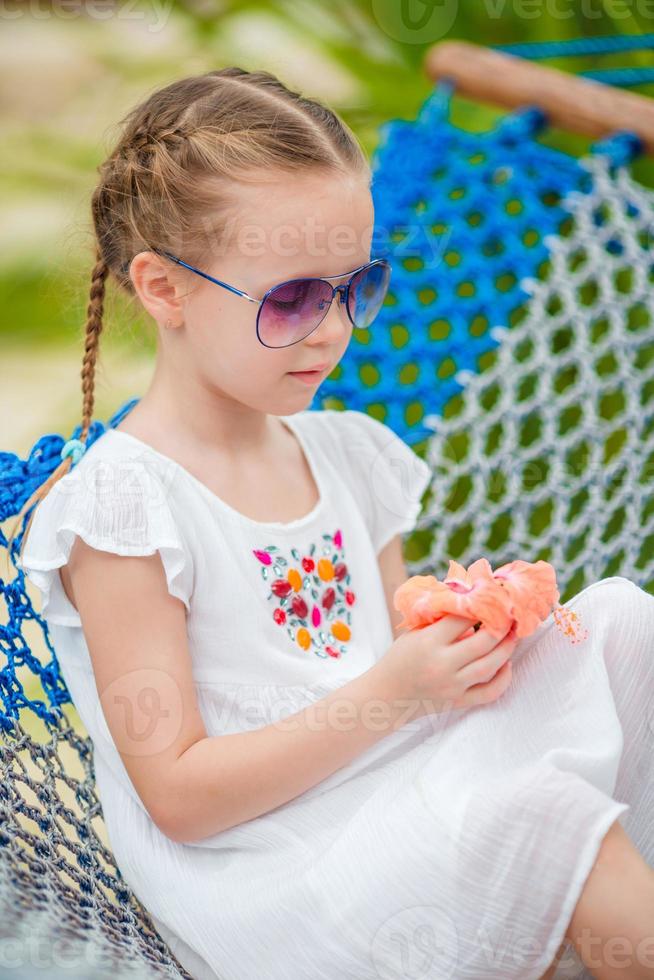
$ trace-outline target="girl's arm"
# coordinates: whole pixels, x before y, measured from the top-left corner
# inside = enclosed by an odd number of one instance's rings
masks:
[[[195,841],[274,809],[325,779],[393,730],[409,721],[410,699],[400,700],[386,688],[383,674],[375,666],[309,707],[278,722],[253,731],[201,738],[182,753],[169,780],[168,837],[181,842]]]
[[[134,787],[154,822],[165,835],[178,842],[194,842],[274,809],[328,777],[386,735],[413,719],[411,699],[398,698],[397,686],[378,663],[336,691],[285,719],[250,731],[208,737],[198,708],[187,641],[186,612],[182,602],[168,593],[160,555],[131,557],[95,550],[77,536],[68,563],[74,603],[80,614],[106,724]]]
[[[396,533],[378,554],[378,562],[391,624],[395,636],[395,627],[403,618],[403,614],[394,608],[393,597],[396,591],[409,577],[403,555],[402,536]]]

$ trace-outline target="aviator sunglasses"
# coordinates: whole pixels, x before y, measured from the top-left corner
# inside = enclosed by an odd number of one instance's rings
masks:
[[[376,259],[350,272],[321,278],[305,277],[288,280],[270,288],[260,300],[192,266],[166,251],[152,247],[153,252],[164,256],[212,282],[258,305],[256,324],[257,339],[265,346],[272,348],[286,347],[299,342],[315,330],[326,316],[337,292],[345,304],[348,316],[354,327],[361,329],[367,328],[376,317],[387,293],[391,275],[391,264],[385,259]],[[333,286],[328,280],[341,278],[349,275],[348,282]]]

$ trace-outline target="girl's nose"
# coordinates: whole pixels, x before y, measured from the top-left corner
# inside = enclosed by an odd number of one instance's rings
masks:
[[[316,329],[306,338],[318,342],[336,342],[343,333],[343,328],[350,330],[351,326],[346,307],[346,287],[339,285],[336,289],[332,303],[326,315]]]

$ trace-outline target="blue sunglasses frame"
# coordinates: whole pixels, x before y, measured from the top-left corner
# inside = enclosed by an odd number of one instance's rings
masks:
[[[256,323],[256,330],[257,338],[262,344],[270,349],[281,349],[299,342],[311,334],[322,322],[330,309],[336,294],[340,292],[341,300],[345,305],[349,320],[356,329],[360,329],[354,321],[350,311],[349,304],[350,286],[355,276],[363,270],[380,265],[388,268],[392,274],[392,267],[389,261],[383,258],[378,258],[366,263],[351,271],[336,276],[316,277],[300,277],[279,283],[267,290],[262,299],[257,299],[246,292],[206,273],[185,262],[170,252],[156,248],[150,250],[169,259],[212,282],[251,302],[258,304]],[[329,279],[336,279],[349,276],[347,282],[332,287],[332,296],[328,303],[325,303],[323,315],[318,322],[308,333],[289,344],[276,346],[265,344],[260,335],[259,328],[260,314],[265,302],[271,293],[283,286],[297,282],[316,281],[326,282],[330,286]]]

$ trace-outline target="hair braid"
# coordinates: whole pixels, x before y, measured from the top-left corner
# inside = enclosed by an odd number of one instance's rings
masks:
[[[87,309],[87,318],[84,355],[81,373],[83,398],[82,411],[82,430],[79,438],[85,444],[91,422],[94,402],[94,377],[100,337],[103,324],[103,312],[105,289],[105,281],[109,270],[96,244],[96,262],[92,274],[89,303]],[[72,468],[72,458],[68,455],[34,492],[23,505],[8,539],[7,554],[8,559],[21,522],[24,515],[33,505],[45,497],[53,485]],[[36,510],[35,507],[26,526],[19,552],[21,557]]]
[[[94,404],[94,393],[95,367],[99,349],[99,341],[103,326],[103,314],[105,291],[105,282],[109,271],[109,267],[101,256],[99,248],[96,247],[96,263],[92,272],[89,303],[87,309],[87,319],[85,335],[84,354],[81,372],[83,400],[82,409],[82,428],[80,436],[81,441],[86,442],[87,434],[91,423]]]

